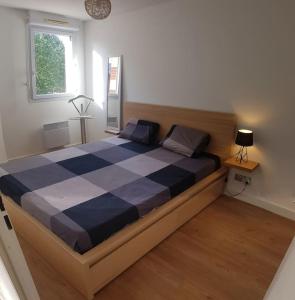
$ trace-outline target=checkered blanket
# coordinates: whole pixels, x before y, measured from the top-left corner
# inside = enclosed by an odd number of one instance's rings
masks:
[[[188,158],[157,146],[148,146],[116,137],[112,137],[101,141],[64,149],[58,151],[9,162],[0,166],[0,188],[2,193],[10,197],[28,213],[37,219],[76,251],[82,254],[100,243],[125,226],[135,221],[157,207],[163,204],[214,171],[217,165],[214,158],[206,156],[195,159]]]

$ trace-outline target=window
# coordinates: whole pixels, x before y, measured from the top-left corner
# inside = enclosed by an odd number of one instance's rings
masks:
[[[39,27],[31,27],[31,77],[32,75],[31,84],[33,99],[40,99],[64,97],[65,95],[73,93],[73,86],[74,82],[71,77],[75,73],[73,59],[73,39],[72,34],[57,30]]]
[[[109,95],[117,96],[119,92],[119,71],[120,73],[119,67],[120,61],[120,57],[111,57],[109,60]]]

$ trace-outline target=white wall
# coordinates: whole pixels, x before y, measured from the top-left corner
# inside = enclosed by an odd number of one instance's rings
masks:
[[[38,153],[44,151],[42,136],[42,128],[43,124],[67,120],[71,117],[76,115],[75,109],[64,100],[45,102],[32,102],[26,84],[28,82],[27,73],[27,47],[28,37],[26,28],[28,13],[25,11],[0,7],[0,38],[1,42],[0,53],[0,68],[1,72],[0,81],[0,110],[2,117],[2,124],[6,148],[8,157],[11,158]],[[78,48],[75,54],[80,71],[81,90],[84,90],[84,53],[83,28],[82,26],[77,40]],[[78,122],[72,121],[70,131],[71,139],[71,143],[75,143],[80,142],[80,134]]]
[[[0,163],[6,161],[7,159],[7,155],[4,141],[3,134],[2,126],[1,113],[0,116]]]
[[[93,21],[87,22],[85,27],[87,92],[91,94],[98,84],[99,75],[97,71],[93,73],[93,54],[105,69],[107,56],[123,55],[123,91],[125,100],[237,113],[240,126],[255,130],[256,145],[250,152],[251,159],[259,161],[262,167],[254,173],[252,185],[241,198],[280,212],[294,218],[295,206],[295,194],[294,175],[295,157],[294,153],[295,143],[294,139],[295,125],[294,120],[295,102],[294,98],[295,68],[295,20],[294,16],[295,2],[286,0],[177,0],[109,18],[102,22]],[[103,136],[104,122],[104,106],[101,102],[95,111],[98,121],[89,126],[92,140]],[[232,182],[228,185],[232,192],[238,191],[240,187]]]

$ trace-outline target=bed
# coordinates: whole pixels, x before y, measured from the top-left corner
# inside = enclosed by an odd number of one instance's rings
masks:
[[[59,272],[88,299],[92,299],[93,295],[187,221],[212,202],[223,192],[227,169],[223,167],[219,168],[213,156],[200,158],[192,171],[193,162],[155,146],[143,146],[120,138],[111,138],[100,142],[88,144],[23,160],[21,164],[10,164],[4,171],[10,174],[23,168],[22,172],[15,172],[19,177],[7,175],[3,177],[6,181],[2,188],[2,199],[16,231],[25,239]],[[235,116],[231,114],[200,111],[194,110],[126,102],[124,106],[124,121],[133,118],[140,118],[158,122],[161,126],[161,137],[167,132],[172,124],[179,124],[205,130],[210,133],[212,139],[209,152],[219,156],[222,160],[230,156],[236,122]],[[104,223],[98,223],[93,214],[98,207],[105,209],[105,203],[112,208],[112,214],[101,216],[106,219]],[[173,168],[179,171],[170,178],[178,177],[177,182],[167,182],[168,174],[173,174]],[[67,200],[61,205],[55,201],[59,197]],[[170,198],[162,186],[169,186]],[[101,169],[108,170],[108,174],[101,173]],[[22,196],[22,208],[19,204]],[[46,204],[40,200],[47,199]],[[85,201],[92,199],[96,201]]]

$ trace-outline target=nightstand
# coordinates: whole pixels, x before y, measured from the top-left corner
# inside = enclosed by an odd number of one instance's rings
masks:
[[[241,162],[237,161],[235,157],[232,157],[224,161],[224,165],[231,168],[236,168],[245,171],[249,172],[253,172],[259,165],[259,163],[257,162],[251,161],[239,163]]]

